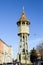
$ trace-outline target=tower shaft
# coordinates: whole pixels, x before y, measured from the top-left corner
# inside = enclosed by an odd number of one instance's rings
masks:
[[[20,41],[19,45],[20,43],[19,48],[19,53],[18,51],[19,57],[19,62],[21,62],[22,64],[23,60],[25,64],[25,62],[28,58],[28,35],[25,33],[21,33],[20,36]]]
[[[19,49],[20,49],[20,51],[19,52],[21,53],[22,52],[22,53],[28,53],[28,35],[26,33],[21,33],[21,35],[20,35],[20,48]],[[21,51],[21,52],[20,51]]]

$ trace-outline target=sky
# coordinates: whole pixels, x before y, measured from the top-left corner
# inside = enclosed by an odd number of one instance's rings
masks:
[[[0,38],[7,44],[12,46],[14,53],[14,58],[18,57],[17,56],[18,49],[19,43],[19,37],[17,35],[18,31],[18,27],[17,24],[16,24],[20,17],[22,13],[22,9],[24,5],[24,11],[27,18],[28,19],[30,20],[30,34],[28,38],[28,50],[30,50],[34,47],[36,47],[39,43],[43,41],[43,0],[0,0]]]

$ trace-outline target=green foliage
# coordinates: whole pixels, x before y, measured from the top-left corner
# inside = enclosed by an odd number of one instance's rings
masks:
[[[33,63],[36,61],[38,56],[35,49],[34,48],[31,50],[30,57],[30,61]]]

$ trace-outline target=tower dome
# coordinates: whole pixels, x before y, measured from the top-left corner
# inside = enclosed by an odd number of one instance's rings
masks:
[[[24,12],[24,8],[23,8],[21,17],[20,18],[17,23],[17,25],[21,22],[27,22],[27,24],[30,24],[30,22],[27,18]]]

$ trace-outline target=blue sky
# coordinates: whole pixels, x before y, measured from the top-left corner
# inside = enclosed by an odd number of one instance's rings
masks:
[[[19,37],[17,36],[18,30],[17,25],[16,24],[20,17],[22,13],[22,8],[24,5],[24,10],[26,15],[29,20],[30,18],[30,24],[31,22],[30,27],[30,36],[28,38],[28,44],[29,50],[33,48],[34,47],[36,47],[42,40],[43,42],[43,0],[0,0],[0,38],[9,45],[11,45],[13,47],[14,53],[14,57],[15,59],[18,51]]]

